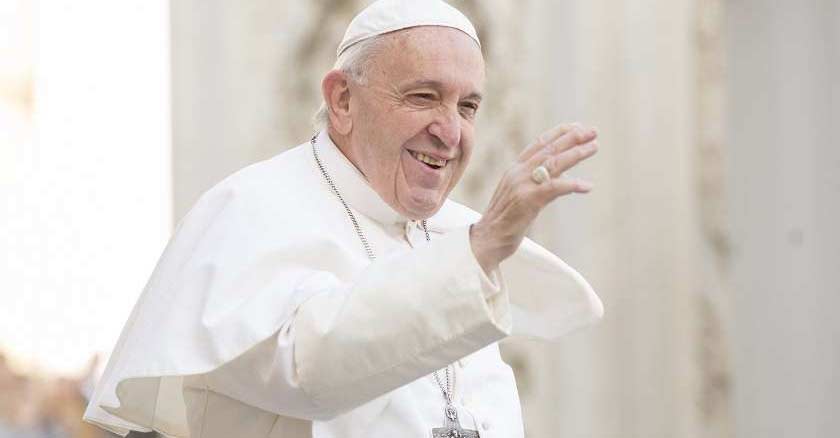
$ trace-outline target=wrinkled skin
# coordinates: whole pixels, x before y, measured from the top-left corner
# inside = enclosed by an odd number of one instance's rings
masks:
[[[413,219],[426,219],[437,212],[462,176],[473,151],[475,135],[475,120],[481,101],[484,82],[484,62],[478,44],[456,29],[424,26],[387,34],[386,42],[373,58],[373,66],[365,84],[358,84],[336,69],[328,73],[322,83],[322,90],[329,110],[330,124],[329,133],[334,142],[364,175],[381,198],[403,216]],[[524,150],[503,176],[481,220],[470,228],[471,246],[478,261],[487,273],[495,269],[501,261],[513,254],[540,211],[557,197],[571,193],[588,193],[592,188],[588,182],[566,176],[564,172],[597,152],[596,131],[577,124],[561,124],[543,133]],[[531,179],[532,170],[541,164],[547,168],[552,178],[539,185]],[[418,152],[437,160],[446,160],[441,168],[429,166],[416,156]]]
[[[448,195],[462,176],[472,153],[474,141],[474,123],[484,81],[484,63],[478,44],[458,30],[439,27],[419,27],[388,35],[386,45],[376,57],[365,86],[348,81],[347,87],[350,97],[347,110],[348,124],[334,123],[331,135],[341,149],[367,178],[371,185],[386,202],[399,213],[411,219],[425,219],[438,211]],[[410,150],[448,161],[441,169],[433,169],[413,157]]]

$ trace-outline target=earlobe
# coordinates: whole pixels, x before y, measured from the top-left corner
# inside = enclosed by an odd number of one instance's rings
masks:
[[[338,70],[331,70],[324,78],[322,82],[322,93],[327,106],[331,127],[342,135],[348,135],[352,129],[352,119],[350,109],[350,88],[345,74]]]

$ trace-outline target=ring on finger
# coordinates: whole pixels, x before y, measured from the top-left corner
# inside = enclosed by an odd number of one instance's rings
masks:
[[[550,179],[550,174],[548,170],[544,165],[540,165],[533,170],[531,176],[532,180],[538,184],[542,184]]]

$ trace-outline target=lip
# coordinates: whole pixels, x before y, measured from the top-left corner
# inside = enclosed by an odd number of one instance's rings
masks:
[[[454,159],[456,157],[446,157],[435,153],[422,151],[418,150],[406,149],[410,152],[419,153],[433,158],[437,160],[446,161],[448,162]]]
[[[419,170],[421,175],[426,175],[426,177],[431,177],[435,180],[442,177],[447,168],[451,163],[447,163],[445,167],[438,168],[434,168],[429,166],[423,162],[414,157],[411,153],[407,153],[407,159],[414,164],[413,168],[414,167]]]

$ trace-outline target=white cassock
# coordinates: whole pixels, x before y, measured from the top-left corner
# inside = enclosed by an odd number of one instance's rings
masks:
[[[376,252],[377,259],[371,263],[344,209],[317,168],[310,142],[237,172],[206,192],[180,223],[130,317],[84,416],[86,420],[124,435],[130,430],[155,430],[167,436],[201,438],[313,437],[326,438],[376,436],[431,437],[431,429],[443,426],[445,398],[430,373],[454,362],[457,376],[454,401],[463,427],[478,430],[482,438],[523,437],[520,405],[512,371],[500,358],[497,342],[511,334],[552,340],[601,318],[602,304],[585,280],[557,257],[528,240],[488,278],[471,252],[468,227],[481,216],[450,200],[428,222],[432,242],[428,245],[419,222],[404,219],[384,202],[323,131],[316,140],[321,159]]]

